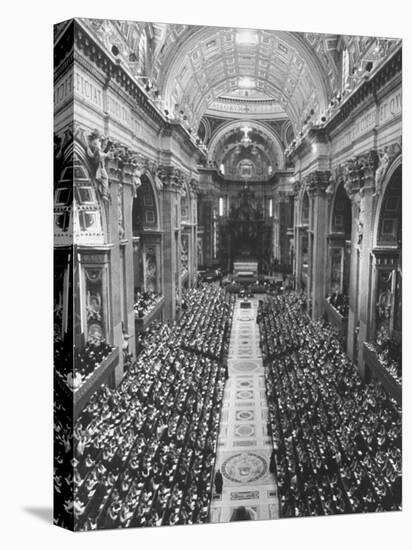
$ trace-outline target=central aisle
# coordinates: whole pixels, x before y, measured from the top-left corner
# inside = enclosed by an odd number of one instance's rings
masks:
[[[254,298],[250,300],[251,308],[247,309],[241,308],[241,301],[238,297],[235,307],[230,341],[228,365],[229,369],[229,378],[226,383],[220,427],[215,472],[219,467],[224,478],[222,495],[213,494],[210,517],[211,523],[229,522],[235,508],[243,505],[254,510],[258,519],[278,519],[278,504],[276,479],[269,471],[270,454],[272,450],[271,441],[267,431],[268,411],[263,368],[259,343],[259,328],[256,322],[258,299]]]

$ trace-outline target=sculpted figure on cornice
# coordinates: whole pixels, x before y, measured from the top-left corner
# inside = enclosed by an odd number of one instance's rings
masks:
[[[361,173],[361,187],[366,188],[375,187],[375,174],[378,163],[378,155],[375,149],[370,151],[358,157]]]
[[[136,198],[138,189],[140,188],[142,184],[141,179],[142,174],[143,176],[143,169],[141,165],[136,162],[136,163],[132,162],[131,180],[132,182],[133,190],[133,194],[134,198]]]
[[[389,167],[392,162],[401,152],[402,148],[400,143],[394,143],[378,150],[379,164],[375,176],[375,191],[374,195],[379,195],[381,191],[383,181]]]
[[[86,146],[86,151],[95,169],[94,176],[95,179],[98,184],[98,189],[103,200],[110,201],[109,188],[109,180],[106,168],[106,160],[109,155],[113,142],[107,138],[100,134],[99,130],[95,130],[88,136],[88,142]]]
[[[355,157],[354,159],[350,159],[343,165],[344,177],[344,187],[347,194],[350,200],[354,200],[360,189],[361,188],[359,170],[359,164]]]
[[[135,198],[141,183],[141,177],[149,171],[154,177],[158,169],[155,163],[139,153],[131,150],[125,145],[115,141],[109,137],[103,136],[97,129],[88,135],[85,129],[75,123],[73,129],[67,128],[62,136],[54,135],[54,142],[55,173],[57,178],[60,172],[59,167],[63,159],[63,153],[66,148],[74,139],[82,145],[94,168],[93,176],[98,185],[98,190],[104,200],[109,200],[109,178],[108,173],[123,183],[128,183],[132,185]]]
[[[301,186],[301,183],[299,179],[297,179],[293,184],[293,194],[298,197]]]
[[[330,201],[334,195],[336,190],[342,181],[344,181],[343,176],[343,172],[342,167],[339,166],[334,169],[331,172],[329,183],[325,191],[326,195]]]
[[[156,172],[156,167],[155,163],[139,153],[132,151],[127,147],[119,143],[115,143],[112,147],[111,153],[109,158],[114,166],[113,166],[112,170],[118,171],[125,170],[125,175],[130,177],[130,183],[132,184],[134,197],[136,198],[138,189],[142,184],[141,177],[148,172],[155,174]]]

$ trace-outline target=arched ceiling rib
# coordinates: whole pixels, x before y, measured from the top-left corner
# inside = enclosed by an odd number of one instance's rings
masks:
[[[274,169],[282,169],[284,165],[283,147],[279,137],[273,130],[261,122],[246,120],[238,120],[229,122],[220,127],[217,132],[213,135],[209,143],[208,153],[209,159],[215,161],[217,165],[224,161],[228,154],[235,148],[239,148],[245,151],[249,149],[255,149],[265,156]],[[242,139],[246,133],[250,141],[249,147],[242,144]]]

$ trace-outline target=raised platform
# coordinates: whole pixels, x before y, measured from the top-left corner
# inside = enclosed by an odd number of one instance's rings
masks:
[[[54,377],[55,383],[55,387],[59,392],[68,404],[70,409],[69,401],[73,401],[73,416],[75,421],[79,416],[90,399],[91,395],[103,384],[108,382],[109,378],[118,364],[119,364],[119,349],[115,348],[109,355],[96,369],[88,379],[76,390],[72,391],[56,373]]]
[[[390,375],[381,363],[377,354],[371,347],[364,343],[363,348],[363,355],[366,367],[370,375],[380,381],[390,395],[394,397],[399,404],[402,404],[402,386]]]
[[[155,305],[151,311],[142,317],[135,317],[135,328],[136,332],[141,332],[147,328],[152,321],[157,319],[161,319],[163,307],[165,301],[165,297],[161,297]]]
[[[324,300],[325,314],[326,318],[328,322],[335,326],[343,335],[346,339],[347,331],[348,317],[342,316],[330,303],[327,299]]]

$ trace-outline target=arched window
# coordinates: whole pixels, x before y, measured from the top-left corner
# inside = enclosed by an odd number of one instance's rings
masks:
[[[336,303],[331,304],[339,307],[338,311],[345,316],[347,313],[347,308],[346,299],[344,304],[343,296],[347,296],[349,288],[351,245],[352,215],[352,209],[351,202],[344,188],[343,184],[340,184],[335,194],[331,222],[330,247],[329,251],[330,257],[330,290],[332,294],[339,294],[332,299],[337,299]]]
[[[401,208],[402,192],[402,169],[399,165],[391,176],[382,199],[381,206],[378,219],[376,245],[374,252],[376,260],[376,319],[375,330],[377,339],[381,342],[392,339],[401,342],[402,316],[402,258],[401,254],[402,240],[402,212]]]
[[[133,234],[136,236],[145,229],[156,229],[158,221],[157,218],[157,211],[155,198],[152,186],[149,179],[145,174],[141,178],[142,184],[138,190],[137,195],[133,203],[133,211],[132,215],[133,219]]]
[[[377,242],[378,246],[400,246],[402,237],[401,233],[402,229],[401,212],[401,167],[399,166],[392,176],[384,195],[379,219],[378,234]]]
[[[351,203],[342,184],[338,188],[336,192],[333,211],[332,222],[332,233],[343,233],[346,240],[350,239],[351,235],[352,216],[351,209]]]

